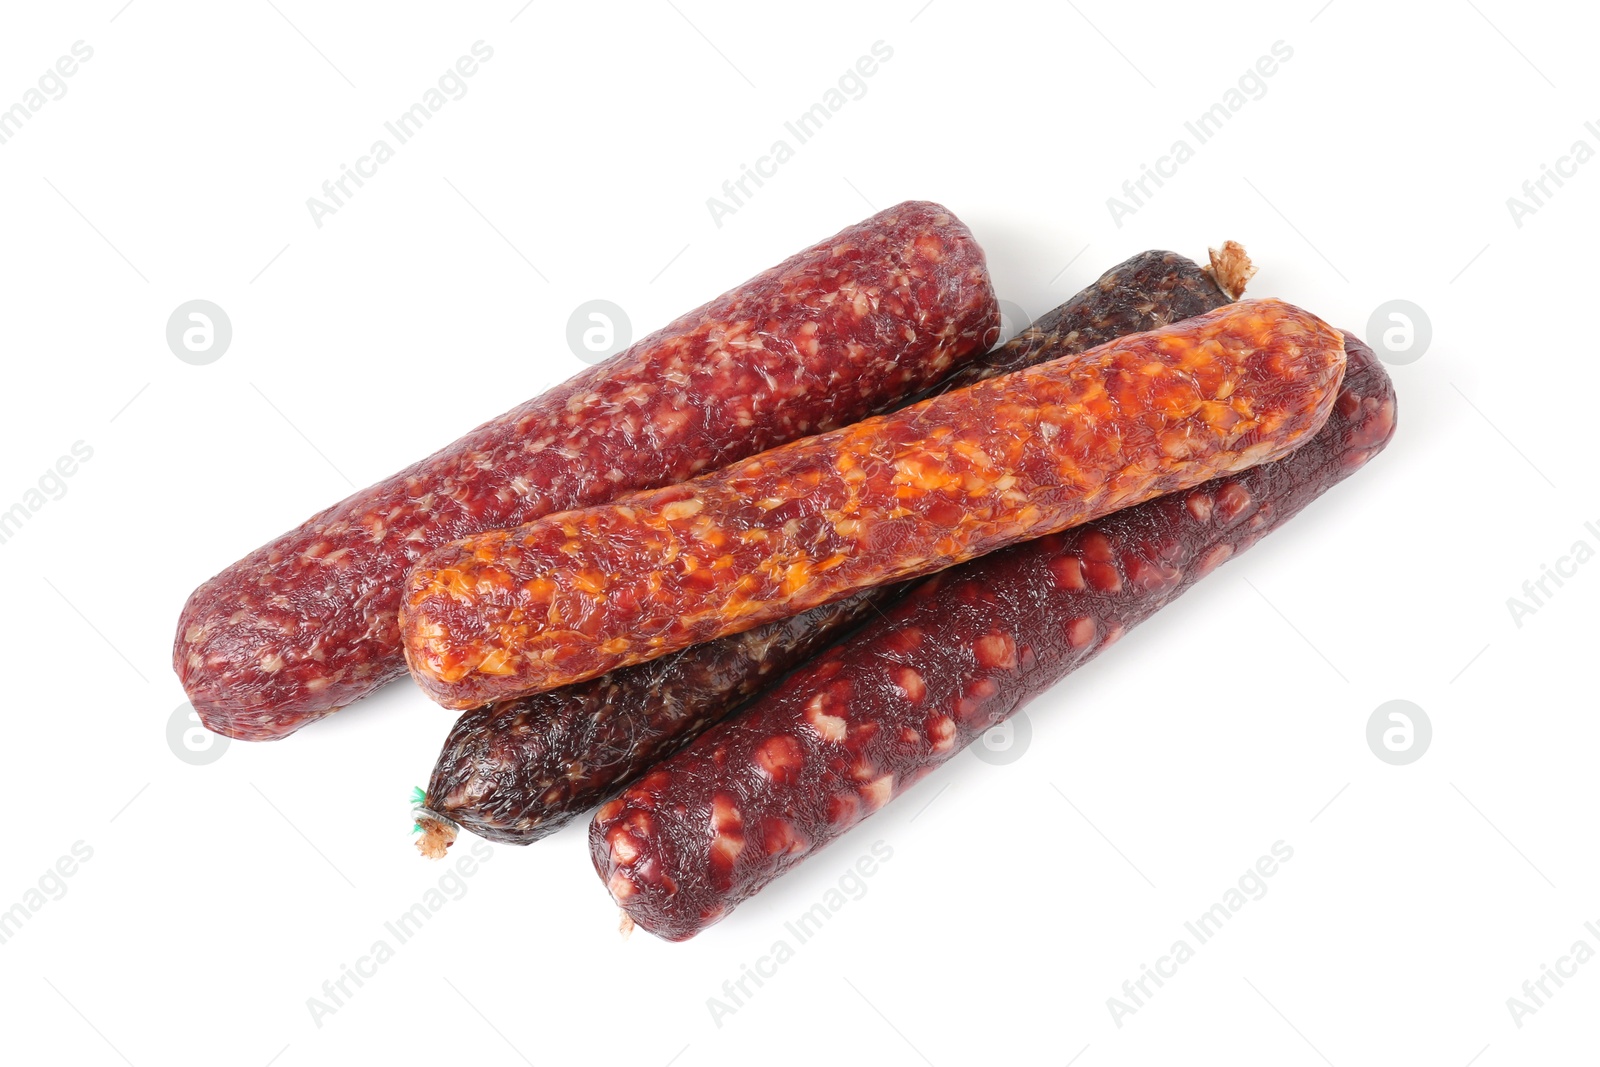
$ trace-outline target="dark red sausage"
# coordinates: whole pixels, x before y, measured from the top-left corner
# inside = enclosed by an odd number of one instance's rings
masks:
[[[484,425],[420,463],[325,510],[199,586],[181,612],[173,653],[174,668],[206,726],[235,738],[277,739],[373,690],[405,669],[396,620],[406,573],[423,552],[472,533],[521,524],[550,512],[601,503],[631,491],[674,483],[796,438],[853,422],[932,384],[993,341],[999,317],[982,252],[963,223],[937,204],[908,201],[846,229],[676,320],[618,355]],[[460,369],[444,367],[436,387],[447,388]],[[464,387],[493,392],[469,380]]]
[[[467,712],[452,727],[432,772],[423,805],[416,813],[424,855],[442,856],[459,827],[496,841],[525,845],[546,836],[703,732],[740,701],[831,641],[895,592],[892,588],[874,590],[767,625],[581,683]],[[1237,296],[1249,274],[1242,250],[1230,242],[1208,270],[1172,252],[1148,251],[1119,264],[1002,347],[958,370],[951,379],[963,384],[1088,349],[1122,335],[1153,329],[1217,308]],[[1228,293],[1213,279],[1214,272],[1225,279]]]
[[[1368,348],[1347,334],[1349,368],[1330,420],[1314,438],[1283,460],[1162,497],[1089,524],[963,565],[923,581],[878,619],[793,674],[740,715],[717,726],[601,807],[590,829],[591,854],[601,879],[633,922],[670,941],[691,937],[890,800],[1232,557],[1284,522],[1385,447],[1395,427],[1395,400],[1390,381]]]
[[[575,682],[809,609],[875,585],[911,578],[1087,521],[1141,501],[1282,457],[1321,428],[1336,396],[1346,357],[1339,332],[1305,311],[1278,300],[1244,300],[1190,319],[945,393],[910,407],[780,447],[678,485],[464,539],[427,555],[411,572],[399,622],[408,665],[424,690],[445,706],[467,708]]]

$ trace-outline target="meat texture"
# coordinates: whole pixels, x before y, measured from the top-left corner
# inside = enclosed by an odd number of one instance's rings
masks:
[[[649,766],[682,748],[744,699],[806,659],[872,611],[888,591],[875,589],[754,629],[577,684],[466,712],[457,720],[436,763],[422,805],[413,812],[422,835],[417,844],[426,856],[441,858],[460,826],[493,841],[526,845],[551,834]]]

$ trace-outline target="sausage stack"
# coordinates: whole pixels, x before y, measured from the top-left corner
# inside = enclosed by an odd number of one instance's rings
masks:
[[[598,805],[588,836],[595,869],[629,919],[666,940],[686,940],[885,804],[1368,461],[1395,432],[1395,393],[1379,362],[1361,341],[1282,301],[1239,299],[1254,268],[1232,242],[1201,266],[1167,251],[1130,258],[994,351],[999,314],[981,248],[943,206],[908,201],[817,244],[387,480],[333,506],[204,583],[183,608],[173,664],[206,725],[235,738],[277,739],[373,690],[406,669],[435,701],[460,711],[415,814],[425,855],[442,856],[461,827],[496,841],[529,844]]]

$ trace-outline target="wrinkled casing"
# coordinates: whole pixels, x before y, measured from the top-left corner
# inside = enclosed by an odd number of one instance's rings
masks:
[[[1144,503],[1087,525],[1018,546],[926,579],[862,630],[790,675],[741,714],[713,728],[601,807],[589,831],[596,872],[636,924],[670,941],[691,937],[896,796],[1187,589],[1224,561],[1246,549],[1385,447],[1396,425],[1393,387],[1369,348],[1348,336],[1349,368],[1331,417],[1319,433],[1286,459]]]
[[[457,720],[437,761],[427,791],[426,808],[483,837],[505,843],[528,844],[552,833],[652,764],[672,754],[726,714],[730,708],[818,650],[870,612],[881,591],[871,590],[784,620],[577,684],[467,712]]]
[[[1095,282],[1039,318],[1004,345],[963,365],[935,388],[941,393],[1069,354],[1080,353],[1126,335],[1158,329],[1221,307],[1233,301],[1217,284],[1210,272],[1190,259],[1170,251],[1152,250],[1133,256],[1103,273]]]

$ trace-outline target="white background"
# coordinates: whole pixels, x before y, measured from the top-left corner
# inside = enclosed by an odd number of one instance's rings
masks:
[[[1571,4],[1350,0],[1208,4],[716,3],[432,5],[106,1],[7,8],[0,31],[0,108],[16,102],[79,39],[94,55],[0,150],[5,253],[0,264],[0,510],[19,501],[78,440],[94,454],[0,551],[7,669],[0,910],[22,901],[76,841],[93,852],[0,950],[1,1032],[8,1062],[318,1064],[470,1058],[474,1063],[1022,1063],[1506,1064],[1591,1061],[1600,963],[1584,966],[1518,1027],[1505,1002],[1600,922],[1593,662],[1600,565],[1585,565],[1518,627],[1506,604],[1600,520],[1593,475],[1595,251],[1600,162],[1585,165],[1518,227],[1505,203],[1598,120],[1594,16]],[[1402,428],[1385,456],[1028,710],[1031,745],[1006,767],[965,755],[691,944],[621,938],[577,825],[532,848],[499,847],[429,925],[318,1025],[307,1004],[446,874],[411,849],[408,791],[424,782],[450,720],[403,682],[280,744],[231,743],[213,763],[191,766],[169,748],[167,722],[184,698],[168,664],[173,622],[190,588],[270,536],[583,368],[565,343],[567,316],[586,299],[616,301],[641,334],[843,226],[906,197],[940,200],[967,221],[987,251],[999,294],[1037,316],[1131,253],[1243,241],[1261,268],[1251,291],[1291,299],[1358,333],[1386,300],[1414,300],[1432,320],[1432,346],[1395,367]],[[455,99],[319,229],[305,204],[480,39],[495,51]],[[1105,205],[1280,40],[1294,50],[1265,88],[1119,228]],[[815,138],[719,227],[705,205],[881,39],[894,53]],[[1280,839],[1294,858],[1120,1028],[1106,1005]],[[894,854],[851,903],[718,1026],[706,1006],[880,839]],[[234,341],[215,364],[181,363],[163,337],[172,309],[200,297],[227,310]],[[1434,741],[1417,763],[1390,767],[1367,748],[1367,718],[1392,698],[1425,708]]]

